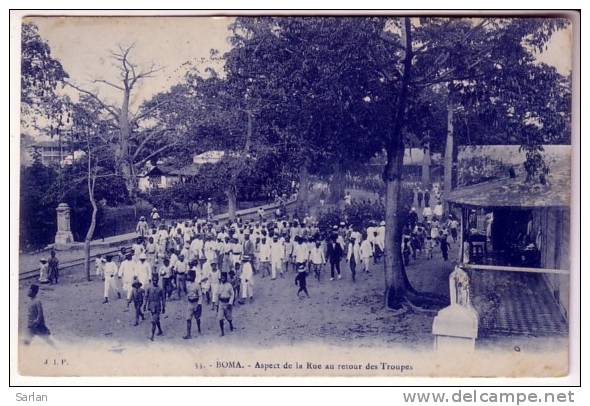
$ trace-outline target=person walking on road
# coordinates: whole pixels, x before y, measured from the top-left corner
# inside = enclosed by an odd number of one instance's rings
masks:
[[[226,319],[232,332],[234,330],[232,313],[232,309],[234,300],[234,291],[233,286],[228,282],[227,273],[222,273],[221,276],[220,285],[218,291],[218,299],[217,316],[221,332],[221,336],[225,335],[224,326],[224,322]]]
[[[311,269],[314,273],[314,274],[318,281],[320,281],[321,272],[326,262],[326,258],[324,253],[324,249],[321,245],[321,241],[316,241],[310,252],[310,257]]]
[[[295,285],[300,287],[299,288],[297,292],[297,297],[300,297],[300,293],[303,292],[309,298],[310,296],[308,292],[307,287],[306,279],[308,275],[304,264],[299,264],[298,267],[298,271],[295,280]]]
[[[360,250],[360,245],[356,237],[351,237],[348,248],[347,256],[347,260],[349,264],[352,276],[352,281],[355,282],[356,280],[356,266],[360,263],[361,259]]]
[[[121,295],[118,288],[118,268],[116,263],[112,261],[112,255],[106,255],[106,262],[103,267],[104,277],[104,299],[103,304],[109,303],[109,298],[111,293],[116,293],[118,298],[120,299]]]
[[[48,261],[49,283],[52,284],[58,284],[59,270],[59,261],[56,256],[56,252],[53,250],[51,250],[50,255],[50,257]]]
[[[192,319],[195,318],[198,333],[201,334],[202,299],[201,300],[200,283],[196,279],[196,275],[197,273],[195,269],[191,269],[188,273],[187,278],[187,302],[186,325],[186,333],[183,339],[191,339]]]
[[[333,235],[330,242],[328,243],[326,253],[327,258],[330,263],[330,267],[331,275],[330,280],[333,281],[335,277],[335,271],[336,269],[338,279],[341,279],[341,274],[340,263],[342,259],[343,255],[343,250],[341,246],[337,241],[337,236]]]
[[[160,315],[165,313],[166,296],[163,289],[158,286],[158,278],[156,275],[152,280],[152,286],[149,287],[146,292],[146,300],[144,304],[144,311],[149,310],[151,314],[151,321],[152,327],[150,340],[154,342],[154,336],[157,328],[158,331],[157,336],[163,335],[163,333],[160,322]]]
[[[52,346],[55,344],[49,339],[50,331],[46,325],[42,304],[38,297],[39,287],[37,284],[32,284],[29,289],[28,296],[30,298],[30,302],[28,308],[27,327],[25,333],[24,344],[29,345],[34,337],[37,336],[43,338],[46,342]]]

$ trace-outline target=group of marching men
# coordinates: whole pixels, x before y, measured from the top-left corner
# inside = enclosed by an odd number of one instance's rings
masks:
[[[273,280],[291,271],[296,273],[297,297],[302,293],[308,296],[306,276],[313,273],[319,282],[325,264],[330,263],[331,275],[330,280],[341,279],[340,262],[345,259],[349,264],[354,283],[358,267],[368,273],[370,263],[378,261],[383,256],[385,224],[374,222],[363,233],[342,223],[321,234],[317,223],[310,215],[301,220],[280,220],[267,222],[262,218],[255,222],[243,221],[239,218],[221,225],[219,221],[198,220],[173,223],[169,225],[154,223],[150,226],[142,216],[137,226],[138,237],[131,248],[122,248],[118,256],[109,255],[96,257],[96,273],[104,279],[104,303],[109,303],[110,297],[126,298],[129,307],[133,303],[135,310],[135,325],[145,318],[144,312],[150,311],[152,323],[151,341],[155,334],[161,335],[160,315],[165,313],[166,301],[185,296],[187,301],[185,339],[191,338],[192,320],[196,321],[197,331],[201,332],[200,321],[203,307],[207,306],[217,313],[221,335],[225,334],[224,321],[233,332],[232,306],[253,301],[254,275]]]

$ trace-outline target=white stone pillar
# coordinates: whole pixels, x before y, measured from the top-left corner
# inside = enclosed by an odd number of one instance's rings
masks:
[[[66,248],[70,246],[74,241],[73,235],[71,231],[70,220],[70,209],[67,203],[61,203],[56,207],[57,217],[57,232],[55,236],[55,248]]]

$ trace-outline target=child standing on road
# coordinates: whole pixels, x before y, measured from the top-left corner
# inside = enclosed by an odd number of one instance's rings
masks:
[[[139,323],[139,318],[145,321],[145,317],[142,311],[142,306],[144,301],[145,291],[142,287],[142,283],[139,281],[137,276],[134,276],[134,280],[132,286],[131,298],[128,300],[127,305],[129,308],[130,303],[133,302],[135,310],[135,321],[134,326],[137,326]]]
[[[429,260],[433,258],[433,241],[429,234],[428,236],[427,234],[425,245],[426,252],[427,258]]]
[[[298,267],[298,272],[296,276],[295,281],[296,286],[299,286],[299,290],[297,292],[297,297],[300,297],[300,292],[304,292],[309,299],[309,294],[307,290],[306,279],[308,275],[307,276],[307,272],[305,269],[305,264],[299,264]]]
[[[47,261],[44,257],[40,259],[39,278],[39,283],[44,284],[46,284],[50,282],[49,278],[49,274]]]
[[[52,283],[58,284],[59,268],[59,261],[56,256],[56,254],[54,250],[52,250],[48,262],[49,280],[50,284],[54,284]]]

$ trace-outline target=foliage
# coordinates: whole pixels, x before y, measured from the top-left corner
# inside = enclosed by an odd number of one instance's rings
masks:
[[[348,225],[352,225],[357,230],[365,231],[368,226],[374,221],[382,221],[385,217],[385,209],[383,205],[371,203],[356,202],[344,208],[344,218]]]
[[[50,107],[55,106],[54,101],[56,97],[55,91],[63,82],[68,76],[59,61],[52,57],[50,48],[46,41],[40,37],[36,24],[24,22],[22,26],[21,37],[21,102],[24,108],[33,108]],[[44,112],[50,114],[51,110]]]
[[[330,232],[334,225],[339,225],[342,220],[343,222],[343,214],[341,210],[337,209],[331,209],[333,210],[321,211],[317,219],[318,223],[318,227],[323,235]]]
[[[20,193],[20,235],[19,233],[21,250],[30,247],[40,247],[46,245],[48,241],[48,235],[54,234],[56,230],[55,208],[58,203],[54,200],[46,201],[46,192],[56,177],[56,173],[54,169],[42,165],[39,161],[35,161],[31,167],[21,167],[20,180],[21,178]]]

